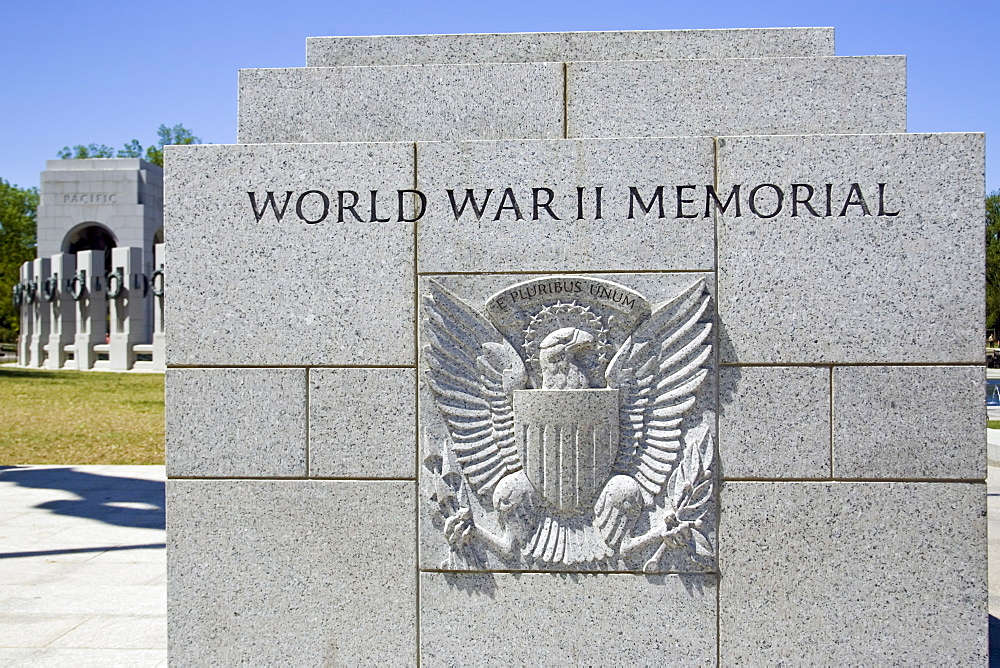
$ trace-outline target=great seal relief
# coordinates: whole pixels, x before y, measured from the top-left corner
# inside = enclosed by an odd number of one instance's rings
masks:
[[[555,570],[663,573],[714,571],[716,526],[714,421],[696,413],[713,367],[713,300],[704,279],[695,275],[682,289],[655,305],[636,290],[605,279],[580,276],[550,276],[517,283],[491,295],[479,309],[433,278],[427,280],[422,291],[422,379],[437,411],[421,427],[424,456],[421,483],[433,532],[445,540],[447,555],[431,567],[443,570]]]

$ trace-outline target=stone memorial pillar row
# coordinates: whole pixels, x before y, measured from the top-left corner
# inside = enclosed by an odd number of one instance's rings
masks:
[[[104,252],[88,250],[77,252],[76,273],[71,280],[70,293],[74,301],[77,326],[75,334],[75,351],[76,367],[81,370],[93,369],[96,356],[93,345],[105,343],[106,334],[107,298],[104,289]]]
[[[50,329],[50,311],[47,304],[42,298],[42,287],[44,282],[50,275],[51,260],[47,258],[38,258],[33,261],[27,297],[31,304],[33,327],[29,345],[29,355],[28,366],[38,368],[43,367]]]
[[[18,307],[18,313],[20,321],[20,332],[18,342],[18,365],[27,366],[30,359],[29,348],[31,335],[33,328],[32,308],[28,300],[28,287],[31,279],[33,263],[29,261],[22,264],[19,271],[19,293],[14,297]]]
[[[165,339],[163,315],[163,306],[165,279],[164,268],[164,259],[165,247],[163,243],[154,245],[153,271],[150,280],[150,289],[153,299],[153,325],[152,330],[153,360],[153,367],[157,370],[164,371],[166,367],[165,358]]]
[[[126,370],[132,368],[135,360],[134,344],[142,343],[146,333],[145,312],[145,294],[148,289],[145,276],[142,272],[142,249],[135,247],[112,248],[112,269],[106,278],[107,284],[107,293],[110,300],[109,368],[115,370]]]
[[[51,257],[52,274],[45,284],[43,295],[49,306],[51,326],[48,342],[48,355],[45,368],[55,370],[63,368],[67,360],[66,346],[73,344],[76,330],[76,315],[70,291],[70,285],[75,274],[76,260],[75,254],[59,253]]]

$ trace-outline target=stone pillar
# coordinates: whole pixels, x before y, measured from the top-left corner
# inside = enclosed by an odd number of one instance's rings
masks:
[[[51,268],[52,274],[43,293],[49,301],[51,325],[48,343],[48,355],[46,361],[46,368],[54,370],[63,368],[67,361],[66,346],[73,344],[75,338],[76,322],[75,308],[70,291],[76,265],[76,256],[68,253],[59,253],[51,257]]]
[[[93,369],[97,357],[93,346],[105,344],[106,338],[107,298],[104,288],[104,251],[85,250],[77,253],[76,272],[71,281],[70,291],[75,301],[75,310],[77,327],[75,337],[75,351],[76,367],[81,370]]]
[[[760,665],[985,664],[987,656],[985,476],[982,381],[983,135],[906,133],[905,59],[895,56],[837,58],[830,29],[764,30],[331,38],[310,40],[306,68],[241,71],[236,146],[170,146],[165,151],[172,270],[168,349],[166,450],[171,664],[279,663]]]
[[[18,310],[20,325],[18,344],[18,364],[22,366],[28,366],[30,359],[30,341],[34,326],[32,305],[28,301],[28,287],[31,280],[33,263],[29,261],[22,264],[19,271],[19,302]]]
[[[28,366],[41,368],[44,364],[50,329],[51,316],[49,305],[43,298],[42,292],[44,282],[50,275],[51,260],[47,258],[36,258],[32,264],[31,277],[27,293],[27,297],[31,304],[32,318],[34,324],[29,346],[29,357]]]
[[[145,300],[148,289],[146,278],[142,271],[142,249],[134,247],[112,248],[112,269],[106,278],[108,294],[110,301],[110,313],[109,368],[115,370],[126,370],[132,368],[135,361],[134,345],[143,343],[146,331],[145,312]]]
[[[164,261],[165,257],[165,245],[161,243],[154,246],[154,268],[150,280],[150,290],[153,302],[153,332],[152,336],[153,354],[153,368],[161,371],[166,369],[165,356],[165,339],[163,309],[165,286]]]

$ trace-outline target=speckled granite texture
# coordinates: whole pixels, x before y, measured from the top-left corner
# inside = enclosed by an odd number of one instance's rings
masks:
[[[269,69],[241,70],[239,88],[238,143],[397,141],[438,141],[596,137],[648,137],[712,135],[906,132],[905,58],[889,56],[864,57],[700,59],[533,63],[492,63],[442,65]]]
[[[397,191],[413,188],[413,144],[343,144],[339,145],[200,146],[167,150],[168,198],[165,215],[175,251],[167,284],[173,298],[165,301],[166,329],[185,334],[167,338],[167,365],[397,365],[413,363],[413,223],[397,221]],[[349,212],[337,210],[340,191],[358,192],[360,224]],[[371,223],[370,191],[374,189],[382,192],[374,213],[388,222]],[[412,211],[411,195],[403,193],[405,212]],[[267,191],[274,192],[273,206],[267,205]]]
[[[306,373],[304,369],[257,368],[233,368],[185,369],[171,368],[166,373],[166,468],[168,477],[303,477],[306,472]]]
[[[414,532],[414,483],[401,481],[324,481],[170,480],[167,484],[168,524],[168,652],[173,665],[237,664],[298,665],[412,665],[416,659],[416,602],[415,543],[404,538]],[[371,522],[373,510],[378,509],[377,522]]]
[[[720,656],[722,665],[835,664],[903,665],[916,664],[985,665],[987,652],[985,484],[937,483],[726,482],[721,494],[723,520],[720,524]]]
[[[828,478],[831,474],[830,424],[830,370],[822,367],[721,367],[720,372],[720,396],[719,439],[723,478]]]
[[[166,151],[167,435],[170,659],[173,665],[258,663],[272,665],[789,665],[983,665],[987,648],[985,489],[982,389],[984,137],[980,134],[906,134],[905,59],[901,56],[834,57],[832,28],[794,29],[310,38],[307,68],[242,71],[237,145],[169,147]]]
[[[878,478],[985,479],[986,465],[982,437],[985,414],[983,385],[986,376],[981,366],[835,367],[833,373],[833,413],[834,475],[839,478]]]
[[[307,67],[376,66],[502,62],[554,62],[596,60],[643,60],[685,58],[744,58],[834,56],[833,28],[777,28],[763,29],[584,32],[340,37],[311,37],[306,40],[306,63]]]
[[[414,478],[416,451],[415,405],[416,401],[416,371],[410,368],[355,369],[351,368],[309,369],[309,472],[311,476],[347,478]]]
[[[563,68],[562,63],[431,65],[427,66],[269,69],[242,70],[239,83],[238,143],[389,141],[433,141],[523,138],[558,138],[564,135]]]
[[[719,313],[727,336],[720,342],[723,363],[799,363],[972,362],[982,359],[981,330],[984,322],[982,214],[984,155],[983,134],[891,134],[874,136],[728,137],[718,139],[718,179],[723,184],[774,184],[788,191],[781,211],[769,218],[736,214],[733,208],[720,216],[718,229]],[[792,211],[793,183],[814,184],[813,215],[803,205]],[[770,217],[777,204],[775,191],[768,188],[757,194],[759,210]],[[851,184],[856,183],[867,206],[846,203],[860,200],[851,194]],[[826,216],[826,183],[832,184],[831,216]],[[884,183],[883,212],[899,214],[879,216],[879,183]],[[807,190],[799,190],[799,199],[807,199]]]
[[[654,136],[904,132],[906,128],[905,59],[898,57],[825,58],[634,61],[568,63],[567,70],[567,137],[633,137]]]
[[[713,576],[697,575],[646,576],[627,574],[564,575],[556,574],[463,574],[421,573],[421,664],[436,666],[498,664],[537,665],[651,665],[704,666],[716,663],[716,582]]]

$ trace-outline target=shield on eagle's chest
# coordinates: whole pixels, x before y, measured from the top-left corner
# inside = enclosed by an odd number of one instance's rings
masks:
[[[578,508],[590,505],[609,477],[619,446],[619,389],[581,389],[577,390],[515,390],[513,403],[516,445],[525,474],[538,493],[561,514],[573,514]]]

